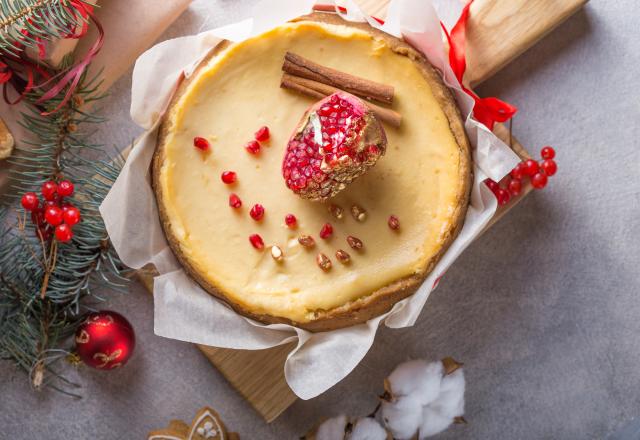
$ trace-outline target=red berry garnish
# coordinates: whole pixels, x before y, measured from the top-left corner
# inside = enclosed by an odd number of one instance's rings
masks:
[[[71,196],[74,192],[74,187],[73,183],[67,180],[63,180],[58,183],[57,192],[59,196],[66,197]]]
[[[540,173],[536,173],[531,179],[531,182],[532,186],[536,189],[541,189],[545,187],[547,183],[548,179],[546,174],[543,172],[538,172]]]
[[[203,151],[205,151],[209,149],[210,148],[210,144],[208,140],[202,137],[194,137],[194,146],[199,149]]]
[[[555,151],[552,147],[548,146],[546,146],[542,148],[541,153],[541,157],[544,159],[553,159],[555,156]]]
[[[48,181],[43,183],[41,188],[41,192],[45,200],[52,200],[56,197],[57,189],[57,184],[52,181]]]
[[[33,192],[27,192],[22,196],[21,203],[24,209],[28,211],[33,211],[39,208],[39,200],[37,195]]]
[[[499,187],[498,183],[497,183],[491,179],[490,180],[489,178],[484,181],[487,187],[495,194]]]
[[[36,227],[41,227],[46,225],[46,224],[44,220],[44,213],[42,209],[37,209],[31,212],[31,219],[34,225],[38,226]]]
[[[522,187],[522,183],[520,179],[516,179],[514,178],[512,179],[511,179],[508,185],[508,190],[513,197],[517,196],[520,194]]]
[[[263,206],[260,204],[256,204],[251,208],[250,213],[250,215],[254,220],[259,221],[263,218],[265,210]]]
[[[44,215],[46,222],[53,226],[59,225],[63,220],[63,213],[62,209],[57,206],[49,206],[45,208]]]
[[[73,206],[70,206],[63,208],[63,219],[66,224],[73,226],[78,223],[79,223],[81,218],[79,209]]]
[[[234,183],[237,179],[237,176],[235,172],[231,171],[224,171],[221,176],[221,180],[226,184],[230,184]]]
[[[55,230],[55,236],[58,241],[63,242],[67,242],[71,240],[73,236],[73,234],[71,226],[65,223],[58,225]]]
[[[544,171],[547,176],[553,176],[557,171],[557,166],[556,162],[552,159],[546,159],[540,164],[540,168]]]
[[[329,223],[325,223],[322,227],[320,231],[319,235],[322,239],[326,239],[330,237],[333,233],[333,228],[331,224]]]
[[[46,241],[50,239],[52,235],[53,231],[51,227],[49,226],[39,226],[37,229],[37,234],[42,240]]]
[[[249,240],[253,247],[261,251],[264,247],[264,243],[262,237],[258,234],[253,234],[249,236]]]
[[[260,153],[260,145],[256,140],[252,140],[245,145],[245,149],[251,154],[256,155]]]
[[[237,209],[241,207],[242,206],[242,202],[241,200],[236,194],[232,193],[229,197],[229,206],[235,209]]]
[[[269,130],[267,126],[262,126],[255,134],[255,139],[258,141],[263,142],[268,140],[270,136]]]
[[[297,225],[297,218],[292,214],[287,214],[285,217],[285,224],[290,228],[295,228]]]
[[[496,195],[498,202],[499,205],[505,205],[509,202],[510,198],[509,192],[506,190],[501,188],[497,191]]]
[[[520,162],[510,173],[511,177],[515,179],[522,179],[522,177],[526,174],[525,169],[526,168],[524,162]]]
[[[535,175],[538,171],[539,170],[539,166],[537,162],[533,159],[529,159],[524,162],[524,168],[525,174],[531,176]]]

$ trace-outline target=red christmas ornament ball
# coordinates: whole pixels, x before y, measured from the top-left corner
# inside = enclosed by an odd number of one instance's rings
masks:
[[[110,370],[123,366],[130,358],[135,346],[135,336],[133,328],[127,319],[118,313],[106,310],[89,314],[85,320],[81,323],[76,331],[75,339],[76,343],[76,352],[80,359],[87,365],[97,369]]]

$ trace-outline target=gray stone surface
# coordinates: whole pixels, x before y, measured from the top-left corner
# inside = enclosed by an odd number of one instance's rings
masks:
[[[560,171],[547,190],[534,194],[470,247],[443,279],[415,327],[401,330],[382,329],[372,350],[348,378],[317,399],[297,402],[272,425],[265,424],[192,345],[154,336],[152,329],[152,299],[140,286],[133,286],[129,295],[111,299],[109,306],[126,314],[137,328],[138,348],[128,367],[109,373],[81,369],[76,378],[84,385],[82,400],[67,399],[55,393],[31,391],[24,375],[7,363],[0,363],[0,439],[140,439],[150,430],[162,427],[172,418],[190,419],[198,408],[208,404],[218,409],[227,424],[247,439],[296,438],[322,417],[341,413],[364,415],[374,409],[383,378],[398,362],[417,357],[435,359],[449,354],[466,363],[468,425],[453,427],[439,438],[510,439],[578,439],[603,438],[640,415],[640,278],[638,274],[640,210],[640,144],[636,130],[640,114],[640,102],[636,76],[640,71],[640,33],[634,0],[604,0],[593,3],[480,88],[481,95],[498,95],[521,108],[515,123],[516,136],[533,151],[548,143],[556,146]],[[162,39],[194,32],[248,16],[251,1],[200,1],[174,24]],[[116,85],[104,108],[111,121],[103,127],[102,137],[108,145],[123,146],[139,132],[128,119],[130,74]]]

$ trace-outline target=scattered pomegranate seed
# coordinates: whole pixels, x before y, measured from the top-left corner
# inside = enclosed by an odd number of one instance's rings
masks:
[[[73,226],[78,223],[79,223],[81,219],[80,210],[73,206],[67,206],[62,209],[63,213],[63,219],[66,224]]]
[[[320,231],[319,235],[322,239],[326,239],[330,237],[333,233],[333,228],[331,224],[329,223],[325,223],[322,227]]]
[[[538,171],[539,167],[538,163],[534,160],[533,159],[529,159],[524,162],[524,167],[525,173],[530,176],[531,176],[535,175]]]
[[[38,209],[39,205],[39,200],[37,195],[33,192],[28,192],[23,195],[21,199],[21,203],[24,209],[31,212]]]
[[[555,151],[552,147],[548,146],[546,146],[541,149],[541,157],[544,159],[553,159],[555,156]]]
[[[202,137],[194,137],[194,146],[199,149],[203,151],[207,151],[210,147],[210,144],[208,140]]]
[[[388,226],[393,230],[398,230],[400,227],[400,223],[398,218],[394,215],[390,215],[389,219],[388,220]]]
[[[508,190],[513,197],[517,196],[520,194],[522,187],[522,183],[520,179],[512,178],[514,179],[511,179],[508,185]]]
[[[227,184],[231,184],[235,182],[237,179],[237,175],[235,172],[231,171],[224,171],[221,175],[221,179],[223,183]]]
[[[251,208],[250,212],[250,216],[255,220],[258,221],[262,220],[265,211],[264,207],[260,204],[256,204]]]
[[[335,255],[338,261],[343,264],[347,264],[349,263],[351,258],[349,254],[345,251],[341,249],[340,249],[336,251]]]
[[[257,249],[261,251],[264,247],[264,242],[262,238],[259,234],[253,234],[249,236],[249,240],[252,246]]]
[[[242,205],[242,201],[235,193],[231,193],[229,197],[229,206],[235,209],[239,209]]]
[[[505,205],[509,202],[510,198],[510,195],[508,191],[504,189],[500,188],[497,191],[496,195],[498,202],[499,205]]]
[[[552,159],[546,159],[540,164],[540,168],[544,171],[547,176],[553,176],[557,171],[557,166],[556,162]]]
[[[293,229],[294,228],[297,226],[297,218],[292,214],[287,214],[285,217],[285,223],[288,227]]]
[[[279,246],[275,245],[271,247],[271,255],[273,259],[277,262],[282,262],[284,259],[284,255],[282,250]]]
[[[317,265],[324,271],[327,271],[331,269],[332,265],[331,261],[325,254],[321,253],[319,253],[316,258]]]
[[[65,197],[71,196],[74,192],[74,187],[73,183],[67,180],[63,180],[58,183],[57,190],[58,195]]]
[[[356,204],[353,204],[351,208],[351,213],[354,219],[362,223],[365,219],[366,221],[367,214],[365,209],[360,206]]]
[[[266,126],[262,126],[255,134],[255,138],[257,141],[264,142],[268,140],[270,136],[269,128]]]
[[[63,242],[67,242],[71,240],[73,236],[73,234],[71,226],[67,224],[63,223],[58,225],[55,229],[55,236],[58,241]]]
[[[329,213],[330,212],[333,217],[339,220],[343,218],[343,209],[339,206],[333,203],[328,206]]]
[[[44,215],[45,221],[52,226],[56,226],[63,222],[63,214],[62,209],[57,206],[50,206],[45,208]]]
[[[245,149],[251,154],[256,155],[260,153],[260,149],[261,149],[260,145],[256,140],[252,140],[245,145]]]
[[[41,188],[41,192],[45,200],[54,200],[56,196],[57,192],[57,185],[55,182],[51,181],[46,181],[48,182],[44,182]]]
[[[548,179],[546,174],[543,172],[538,172],[531,178],[531,182],[532,186],[536,189],[541,189],[545,187],[547,183]]]
[[[361,250],[363,247],[363,242],[359,239],[353,236],[347,236],[347,242],[351,248],[355,249],[356,250]]]
[[[315,241],[312,236],[307,235],[303,235],[298,238],[298,241],[303,247],[308,248],[315,246]]]

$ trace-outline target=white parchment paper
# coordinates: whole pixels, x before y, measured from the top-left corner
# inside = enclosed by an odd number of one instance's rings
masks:
[[[312,333],[287,325],[264,325],[239,315],[207,293],[188,277],[174,258],[162,231],[152,190],[149,166],[156,145],[157,125],[181,75],[188,75],[209,50],[222,39],[239,41],[267,30],[290,19],[310,12],[314,0],[269,0],[258,5],[251,19],[195,35],[162,42],[145,53],[137,60],[133,75],[131,114],[134,121],[148,130],[135,144],[120,175],[100,208],[113,244],[125,264],[137,269],[152,262],[161,274],[154,281],[155,320],[154,327],[157,335],[211,346],[244,349],[262,349],[297,340],[297,347],[290,352],[284,367],[286,380],[294,392],[303,399],[313,398],[343,379],[362,359],[371,346],[380,322],[394,328],[411,326],[415,323],[430,293],[446,270],[488,223],[496,210],[496,199],[481,182],[488,176],[498,181],[518,163],[518,157],[486,128],[470,118],[473,100],[462,91],[447,62],[438,17],[430,0],[391,0],[386,23],[382,26],[367,16],[350,0],[339,2],[348,9],[348,14],[342,14],[345,20],[366,21],[388,33],[403,37],[428,57],[431,63],[442,71],[446,83],[453,89],[466,121],[465,128],[474,149],[474,180],[470,204],[463,229],[416,294],[396,304],[390,312],[359,325],[324,333]]]

